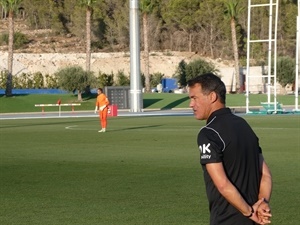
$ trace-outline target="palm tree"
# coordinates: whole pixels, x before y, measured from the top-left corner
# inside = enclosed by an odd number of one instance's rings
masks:
[[[86,72],[88,73],[90,72],[91,62],[91,19],[93,11],[93,7],[97,0],[81,0],[80,3],[81,6],[86,8]],[[90,93],[90,86],[87,86],[85,90],[86,93]]]
[[[145,77],[145,92],[147,93],[151,92],[150,82],[149,65],[149,45],[148,32],[149,28],[148,19],[148,15],[151,14],[154,8],[156,1],[157,0],[141,0],[140,3],[140,8],[142,15],[143,22],[144,44],[145,69],[144,73]]]
[[[8,42],[8,69],[5,94],[8,97],[12,96],[12,86],[13,88],[12,79],[13,57],[13,53],[14,35],[14,12],[18,9],[19,5],[22,1],[23,0],[0,0],[0,4],[7,13],[8,11],[9,28],[8,26],[9,32],[8,30],[9,35]]]
[[[81,6],[86,8],[86,71],[88,72],[90,71],[91,57],[91,18],[93,10],[93,5],[98,1],[96,0],[81,0],[80,3]]]
[[[236,34],[236,23],[239,13],[244,9],[238,6],[239,2],[238,0],[228,0],[225,4],[226,7],[225,14],[230,20],[231,31],[232,39],[233,51],[234,55],[235,75],[235,82],[237,83],[233,84],[240,93],[243,90],[240,90],[241,84],[240,85],[241,79],[240,81],[239,62],[239,58],[237,41]]]

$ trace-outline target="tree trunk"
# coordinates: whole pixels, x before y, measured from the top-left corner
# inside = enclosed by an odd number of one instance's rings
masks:
[[[86,14],[86,71],[90,71],[91,57],[91,14],[92,12],[90,7],[87,7]]]
[[[82,93],[79,89],[78,91],[78,101],[81,102],[82,100]]]
[[[8,97],[12,96],[12,89],[13,85],[12,80],[13,60],[13,47],[14,39],[13,41],[14,35],[14,15],[12,10],[10,10],[9,13],[9,31],[8,50],[8,71],[6,85],[5,95]]]
[[[86,72],[88,72],[90,71],[91,63],[91,18],[92,10],[88,5],[86,12]],[[90,94],[90,86],[87,86],[85,89],[86,94]],[[80,101],[82,101],[81,92],[80,94],[80,100],[78,99]],[[77,97],[79,98],[79,96]]]
[[[148,32],[148,15],[149,14],[145,13],[143,15],[143,22],[144,40],[144,50],[145,68],[144,72],[145,78],[145,91],[146,93],[150,93],[151,91],[150,79],[149,68],[149,49]]]
[[[239,62],[238,49],[236,37],[235,20],[233,17],[231,20],[231,25],[232,41],[234,57],[235,73],[235,85],[236,89],[240,94],[240,79],[239,66]]]
[[[209,35],[210,43],[209,42],[210,52],[211,58],[214,58],[214,53],[213,38],[213,30],[212,26],[213,28],[212,24],[210,27],[210,31]]]
[[[188,32],[189,38],[189,52],[192,52],[192,33],[190,32]]]

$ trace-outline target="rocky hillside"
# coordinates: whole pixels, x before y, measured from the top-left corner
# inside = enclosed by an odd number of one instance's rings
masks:
[[[14,53],[14,64],[13,73],[15,74],[40,72],[43,74],[52,74],[61,68],[68,66],[77,65],[81,66],[85,69],[85,40],[68,35],[56,35],[50,29],[38,30],[31,30],[21,21],[15,21],[15,31],[20,32],[26,35],[29,41],[29,42],[24,48],[15,50]],[[130,68],[130,52],[95,52],[92,54],[91,65],[91,70],[97,74],[100,71],[104,73],[112,73],[116,74],[119,71],[123,71],[127,74],[129,74]],[[175,52],[168,51],[164,52],[150,52],[150,73],[155,73],[159,72],[168,77],[174,74],[178,65],[181,60],[188,62],[201,57],[198,54],[193,52]],[[0,57],[0,70],[5,70],[7,67],[7,45],[0,46],[0,50],[2,57]],[[208,61],[212,61],[217,67],[231,67],[233,62],[207,59]],[[8,32],[8,20],[0,20],[0,35]],[[141,55],[141,70],[143,71],[145,67],[142,52]]]
[[[15,50],[16,53],[53,53],[77,53],[84,52],[85,45],[84,40],[80,40],[79,38],[68,35],[58,35],[53,32],[49,29],[30,30],[27,26],[23,21],[17,20],[14,24],[15,32],[20,32],[26,35],[29,41],[29,42],[24,48]],[[0,20],[0,35],[8,32],[8,20]],[[3,45],[4,46],[0,46],[0,51],[7,51],[7,46]]]

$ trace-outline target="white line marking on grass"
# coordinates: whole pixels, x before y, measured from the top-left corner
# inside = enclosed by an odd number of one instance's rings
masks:
[[[79,126],[77,125],[72,125],[74,126],[68,126],[64,128],[66,129],[75,129]]]
[[[80,127],[77,125],[71,125],[73,126],[69,126],[65,127],[65,129],[72,130],[81,130],[79,131],[85,130],[89,130],[94,131],[97,129],[87,129]]]

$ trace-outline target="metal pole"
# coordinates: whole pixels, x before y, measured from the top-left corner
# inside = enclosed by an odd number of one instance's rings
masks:
[[[266,102],[270,103],[271,101],[271,67],[272,49],[272,16],[273,18],[272,11],[272,0],[270,0],[269,9],[269,30],[268,53],[268,66],[267,87],[267,91],[268,101]],[[275,79],[274,82],[274,88],[276,84],[276,83]]]
[[[250,31],[251,15],[251,0],[248,0],[248,16],[247,33],[247,57],[246,74],[246,113],[249,113],[249,81],[250,63],[249,65],[250,57]]]
[[[142,110],[142,94],[141,88],[140,65],[140,43],[139,20],[139,1],[137,0],[130,0],[130,101],[130,111],[133,112],[141,112]]]
[[[298,105],[299,105],[298,101],[299,81],[299,61],[300,41],[300,0],[298,0],[298,8],[297,25],[296,42],[296,62],[295,85],[294,91],[295,93],[295,111],[297,111],[299,110]]]
[[[248,3],[248,19],[247,36],[247,58],[246,75],[246,113],[249,113],[249,85],[250,67],[250,36],[251,14],[251,0],[249,0]]]
[[[276,4],[275,13],[275,19],[274,36],[274,60],[273,58],[274,66],[274,103],[275,113],[277,109],[277,40],[278,22],[278,18],[279,0],[276,0],[274,4]]]

